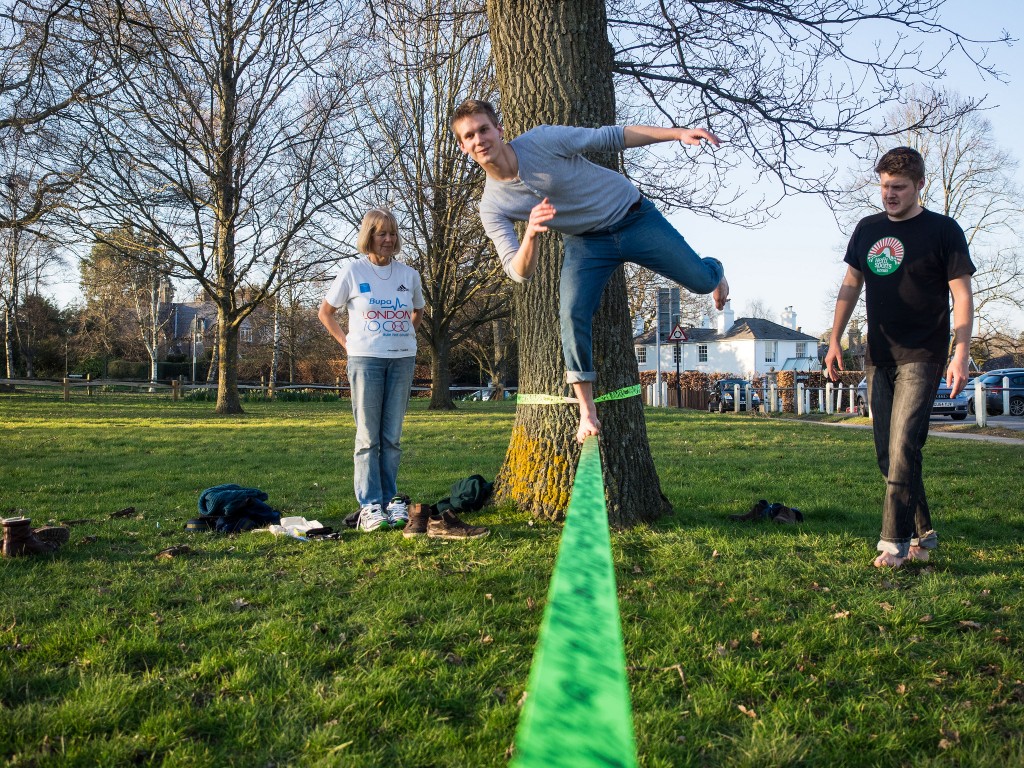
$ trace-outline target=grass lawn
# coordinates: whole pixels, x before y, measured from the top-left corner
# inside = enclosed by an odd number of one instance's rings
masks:
[[[114,394],[63,402],[48,396],[0,395],[0,511],[46,521],[89,520],[73,526],[71,541],[55,558],[0,559],[0,761],[7,765],[328,766],[502,766],[507,762],[560,531],[502,507],[468,517],[493,529],[490,538],[464,543],[406,540],[396,533],[346,534],[341,540],[305,543],[255,532],[230,537],[182,532],[203,488],[227,482],[261,487],[276,508],[336,526],[353,509],[351,457],[353,426],[348,403],[249,403],[242,418],[217,417],[210,404]],[[648,410],[648,425],[662,485],[677,512],[656,525],[612,534],[640,763],[645,766],[1024,765],[1024,450],[1017,446],[933,439],[925,448],[926,486],[943,543],[933,563],[896,572],[870,569],[883,489],[867,430],[834,429],[754,416]],[[463,403],[455,414],[431,414],[416,400],[406,422],[401,488],[417,500],[437,501],[454,481],[476,471],[492,479],[501,463],[514,413],[510,403]],[[807,522],[789,527],[729,523],[727,514],[746,511],[759,497],[800,507]],[[158,550],[187,543],[194,553],[158,561]],[[110,519],[110,512],[134,505],[135,517]]]

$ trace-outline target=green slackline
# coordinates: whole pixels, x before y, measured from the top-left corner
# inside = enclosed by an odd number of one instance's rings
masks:
[[[577,398],[540,394],[518,394],[516,400],[517,404],[537,405],[574,403],[578,402]],[[637,384],[618,389],[595,398],[595,402],[604,402],[637,396],[641,395],[641,385]]]
[[[576,474],[527,687],[528,692],[516,734],[514,768],[581,768],[637,765],[630,701],[598,442],[596,436],[585,439]]]

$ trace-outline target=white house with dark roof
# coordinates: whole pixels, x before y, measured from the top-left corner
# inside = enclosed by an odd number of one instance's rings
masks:
[[[781,315],[782,324],[759,318],[735,318],[729,302],[717,316],[715,327],[706,316],[700,328],[684,328],[686,339],[679,344],[679,370],[733,373],[749,378],[780,370],[815,371],[821,369],[817,338],[802,332],[796,324],[796,314],[790,306]],[[634,337],[639,370],[658,370],[655,330]],[[661,339],[661,371],[672,372],[676,371],[676,343]]]

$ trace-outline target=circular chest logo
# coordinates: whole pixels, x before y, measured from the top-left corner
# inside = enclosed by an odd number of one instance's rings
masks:
[[[893,237],[886,237],[876,242],[869,250],[867,256],[867,265],[875,275],[885,276],[894,273],[900,266],[904,257],[904,246],[899,240]]]

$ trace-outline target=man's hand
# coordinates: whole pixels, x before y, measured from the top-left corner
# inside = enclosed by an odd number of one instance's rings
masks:
[[[545,197],[542,201],[532,208],[528,222],[527,229],[527,235],[546,232],[550,229],[545,225],[552,220],[557,212],[554,206],[550,203],[549,199]]]
[[[956,355],[956,353],[950,361],[946,374],[946,383],[950,388],[950,397],[955,398],[965,388],[968,378],[968,364],[967,355]]]
[[[829,344],[829,348],[825,358],[826,370],[828,378],[834,382],[839,380],[838,371],[844,370],[843,361],[842,349],[840,345],[837,341],[832,340]]]
[[[700,144],[702,140],[706,140],[717,148],[721,143],[718,137],[706,129],[699,128],[697,129],[681,129],[681,134],[678,140],[684,144],[696,146]]]
[[[541,202],[532,208],[525,232],[518,250],[509,263],[510,268],[523,278],[528,280],[532,277],[536,269],[537,252],[536,243],[538,235],[548,231],[547,223],[553,219],[557,212],[555,208],[550,202],[548,198],[544,198]]]

